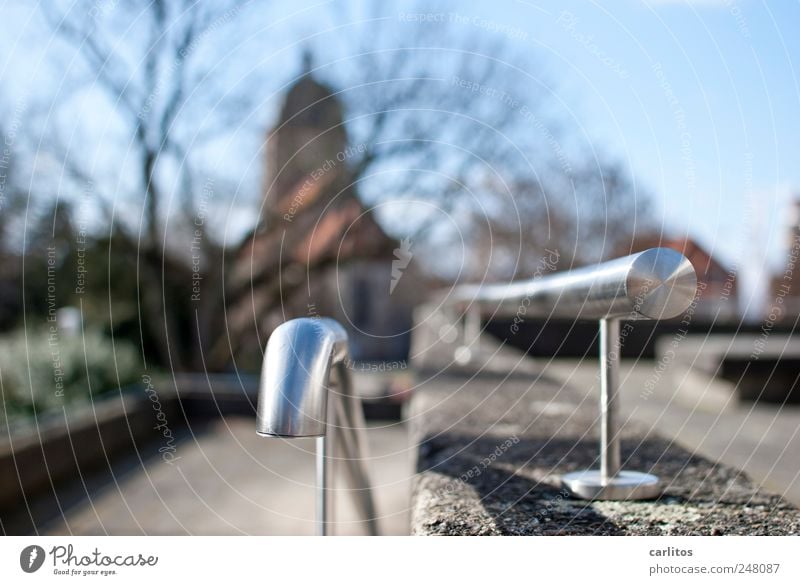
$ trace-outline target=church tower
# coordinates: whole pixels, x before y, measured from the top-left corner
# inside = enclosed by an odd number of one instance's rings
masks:
[[[386,234],[369,209],[362,204],[353,181],[350,156],[363,155],[364,150],[348,146],[342,103],[331,88],[314,78],[310,53],[304,54],[302,75],[290,86],[281,105],[279,118],[267,138],[264,201],[261,220],[240,246],[228,277],[228,318],[230,350],[238,355],[236,362],[260,365],[262,342],[277,325],[293,317],[330,316],[348,326],[353,360],[398,360],[407,357],[410,340],[412,298],[420,294],[420,287],[414,277],[410,251]],[[402,265],[393,271],[397,253],[404,253]]]
[[[343,154],[347,146],[347,136],[343,120],[343,110],[341,102],[329,87],[315,79],[312,73],[312,60],[310,52],[306,52],[303,57],[303,73],[288,91],[281,108],[279,119],[270,133],[268,141],[266,166],[267,172],[264,192],[267,199],[265,207],[270,210],[281,210],[291,206],[291,202],[283,201],[287,196],[296,195],[306,181],[323,181],[327,184],[335,183],[344,176],[346,168]]]

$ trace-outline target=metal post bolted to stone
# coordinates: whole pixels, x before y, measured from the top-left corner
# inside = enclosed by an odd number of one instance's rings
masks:
[[[465,312],[472,318],[478,310],[494,317],[518,315],[522,306],[529,317],[551,318],[598,319],[600,344],[601,429],[599,469],[574,472],[563,476],[562,483],[573,496],[585,499],[621,500],[654,498],[660,493],[659,479],[651,474],[622,469],[621,464],[618,385],[620,320],[657,320],[677,317],[689,308],[695,297],[697,289],[697,276],[691,264],[680,252],[665,248],[654,248],[636,254],[602,263],[544,277],[503,285],[463,285],[455,288],[443,303]]]

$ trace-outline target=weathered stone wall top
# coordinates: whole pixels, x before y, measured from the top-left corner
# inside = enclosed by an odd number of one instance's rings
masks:
[[[420,535],[769,535],[800,534],[800,512],[779,497],[758,490],[741,472],[697,456],[650,432],[648,428],[628,420],[623,431],[622,451],[624,468],[653,473],[661,478],[665,488],[660,499],[644,502],[590,502],[571,498],[560,486],[560,475],[572,471],[598,467],[597,398],[532,372],[528,366],[528,373],[508,376],[442,371],[421,372],[422,385],[412,402],[412,431],[420,446],[412,503],[412,533]]]

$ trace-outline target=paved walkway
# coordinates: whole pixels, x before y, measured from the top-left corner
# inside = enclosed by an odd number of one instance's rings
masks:
[[[663,533],[716,527],[720,532],[750,531],[770,533],[769,523],[760,528],[761,517],[788,523],[781,529],[795,531],[795,514],[767,493],[779,494],[800,506],[800,407],[732,405],[722,410],[702,401],[702,390],[663,377],[651,392],[642,394],[653,374],[654,362],[626,363],[622,370],[622,408],[631,419],[626,453],[642,471],[653,467],[663,478],[679,477],[659,504],[578,504],[558,493],[557,474],[596,463],[596,436],[591,428],[597,417],[596,361],[518,361],[505,352],[464,389],[464,379],[438,377],[410,424],[424,441],[421,450],[421,476],[415,479],[407,428],[397,423],[374,426],[369,430],[370,472],[377,487],[379,522],[382,534],[406,534],[411,526],[409,492],[415,481],[416,528],[421,533],[544,533],[561,514],[570,516],[568,527],[577,531]],[[252,417],[229,417],[183,432],[176,465],[165,464],[156,451],[114,462],[114,473],[85,478],[87,484],[75,486],[60,500],[61,510],[37,512],[37,526],[46,534],[312,534],[314,502],[313,440],[268,440],[255,436]],[[458,480],[511,435],[520,439],[474,487]],[[364,533],[344,492],[338,500],[338,534]],[[726,513],[741,510],[751,515],[747,523],[726,522]],[[698,500],[693,483],[720,492]],[[508,489],[519,491],[508,511]],[[744,469],[753,481],[752,485],[734,469]],[[501,384],[503,375],[515,371],[514,379]],[[645,516],[631,516],[629,505],[640,510]],[[711,464],[709,460],[728,464],[728,468]],[[686,506],[687,497],[700,505]],[[632,517],[642,521],[631,528]]]
[[[187,432],[176,450],[180,459],[173,465],[167,464],[154,452],[142,465],[137,458],[116,466],[117,472],[101,481],[87,477],[89,495],[64,512],[63,516],[41,527],[44,534],[105,535],[241,534],[256,535],[298,535],[314,533],[314,439],[289,440],[260,438],[255,434],[253,418],[229,417],[212,423],[195,436]],[[406,428],[398,423],[373,424],[367,433],[370,452],[369,468],[378,495],[376,503],[381,534],[407,534],[409,529],[408,510],[409,483],[412,470]],[[345,493],[336,500],[336,534],[365,534]]]

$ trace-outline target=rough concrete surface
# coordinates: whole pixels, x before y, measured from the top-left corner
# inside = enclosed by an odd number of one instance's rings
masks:
[[[572,498],[559,486],[562,473],[598,467],[597,397],[541,375],[526,374],[469,376],[462,371],[455,374],[432,373],[431,381],[422,385],[413,401],[411,422],[414,439],[421,441],[412,497],[412,533],[420,535],[779,535],[800,533],[800,512],[780,497],[759,490],[742,472],[698,456],[650,431],[649,427],[629,420],[622,431],[623,468],[657,474],[665,486],[658,500],[643,502],[589,502]]]

